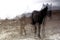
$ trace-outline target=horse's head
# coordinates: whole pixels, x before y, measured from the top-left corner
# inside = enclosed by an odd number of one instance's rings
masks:
[[[48,9],[47,11],[47,15],[51,20],[52,16],[52,5],[47,5]]]
[[[41,12],[44,14],[42,15],[47,15],[51,20],[52,16],[52,12],[51,5],[47,4],[46,4],[44,8],[43,10],[42,8]]]
[[[50,5],[47,3],[44,8],[44,10],[43,8],[44,13],[48,13],[46,14],[51,20],[52,16],[52,11],[51,6],[53,5]]]

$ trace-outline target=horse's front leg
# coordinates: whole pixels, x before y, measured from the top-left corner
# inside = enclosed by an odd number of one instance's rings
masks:
[[[46,21],[45,23],[46,19],[44,18],[42,25],[43,25],[42,28],[42,36],[44,39],[45,35],[45,27]]]
[[[39,39],[40,38],[41,38],[40,32],[41,28],[41,27],[38,23],[37,31]]]

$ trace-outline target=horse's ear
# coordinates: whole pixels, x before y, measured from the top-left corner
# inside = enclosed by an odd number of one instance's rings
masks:
[[[43,8],[45,6],[44,2],[43,4]]]

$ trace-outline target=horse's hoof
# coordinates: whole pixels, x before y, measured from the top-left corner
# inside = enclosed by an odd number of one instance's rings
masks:
[[[39,34],[38,37],[39,38],[41,39],[41,36]]]

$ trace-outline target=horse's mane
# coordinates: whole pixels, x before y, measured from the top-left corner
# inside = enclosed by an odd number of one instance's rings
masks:
[[[47,11],[48,7],[47,5],[44,9],[40,10],[40,12]]]

